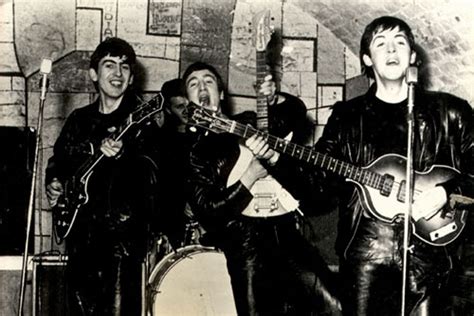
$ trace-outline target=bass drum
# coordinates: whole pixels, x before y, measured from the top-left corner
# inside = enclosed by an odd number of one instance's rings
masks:
[[[196,245],[191,245],[179,249],[175,252],[169,254],[162,259],[153,270],[149,279],[148,308],[148,315],[158,316],[193,315],[237,315],[232,292],[230,280],[227,269],[225,255],[213,248]]]

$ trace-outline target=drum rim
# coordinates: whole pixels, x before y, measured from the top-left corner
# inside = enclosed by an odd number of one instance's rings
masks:
[[[161,259],[156,265],[153,269],[148,278],[148,286],[155,288],[160,285],[162,280],[172,268],[182,260],[187,257],[192,255],[192,254],[204,252],[222,253],[223,252],[214,247],[205,246],[199,245],[187,245],[176,250],[168,254]],[[164,269],[164,273],[161,278],[157,278],[157,274]]]
[[[173,267],[182,261],[182,260],[197,254],[221,254],[226,262],[226,258],[223,251],[215,247],[203,246],[199,244],[189,245],[179,248],[163,257],[154,267],[148,279],[147,290],[146,308],[149,314],[153,316],[155,303],[157,302],[162,284],[165,280],[167,275],[172,271]],[[231,281],[229,275],[229,288],[231,297],[230,298],[229,304],[232,304],[234,312],[232,315],[237,315],[234,298],[233,298]],[[225,264],[225,268],[227,269],[227,264]]]

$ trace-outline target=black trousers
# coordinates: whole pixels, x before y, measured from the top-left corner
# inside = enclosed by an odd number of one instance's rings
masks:
[[[297,229],[295,215],[291,213],[277,217],[264,219],[248,218],[242,218],[229,224],[225,233],[226,242],[223,250],[226,258],[238,315],[324,315],[337,308],[338,302],[334,295],[337,281],[335,276],[329,269],[317,250],[309,245]]]
[[[341,277],[344,282],[344,295],[342,299],[344,315],[400,315],[401,311],[402,292],[403,250],[403,224],[388,224],[375,220],[362,217],[358,230],[346,252],[346,258],[342,260],[341,269]],[[405,299],[406,315],[417,315],[420,309],[425,309],[431,315],[438,315],[443,308],[443,289],[447,281],[449,272],[452,266],[447,250],[443,247],[436,247],[426,244],[412,236],[411,240],[412,252],[408,253],[406,294]]]
[[[70,315],[79,315],[83,316],[96,315],[140,315],[141,309],[141,296],[142,262],[117,253],[113,257],[96,259],[93,264],[90,259],[84,259],[77,262],[71,262],[67,272],[69,281],[69,287],[68,291]]]

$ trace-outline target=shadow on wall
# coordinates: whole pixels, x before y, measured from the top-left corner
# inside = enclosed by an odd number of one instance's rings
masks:
[[[142,63],[138,60],[137,61],[135,67],[134,81],[132,87],[136,92],[140,92],[143,91],[145,84],[147,81],[147,75],[146,70]]]
[[[425,88],[425,89],[431,86],[431,71],[429,67],[428,66],[430,62],[430,61],[429,57],[424,48],[417,44],[415,44],[415,50],[417,54],[417,60],[416,65],[418,68],[418,85],[421,87]]]

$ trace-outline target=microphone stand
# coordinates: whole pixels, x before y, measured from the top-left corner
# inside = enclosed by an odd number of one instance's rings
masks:
[[[47,83],[47,76],[51,71],[51,60],[45,59],[42,62],[40,71],[42,74],[41,87],[41,91],[37,124],[37,132],[36,136],[34,160],[29,200],[28,208],[24,250],[22,264],[22,269],[18,307],[18,316],[23,316],[23,309],[25,292],[27,268],[28,254],[31,226],[34,211],[35,189],[39,159],[38,160],[40,147],[42,131],[43,111],[46,97]]]
[[[404,316],[406,307],[406,292],[408,260],[409,242],[410,233],[409,228],[410,219],[411,219],[413,195],[414,189],[414,170],[413,165],[414,129],[414,117],[413,110],[414,106],[415,84],[417,81],[417,67],[408,67],[406,74],[406,80],[408,84],[407,117],[407,122],[408,126],[407,131],[407,154],[406,173],[405,202],[406,206],[404,216],[403,256],[402,281],[402,294],[401,315]]]

